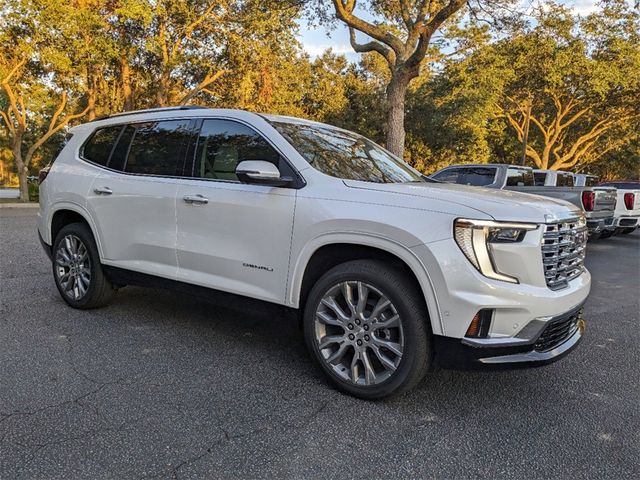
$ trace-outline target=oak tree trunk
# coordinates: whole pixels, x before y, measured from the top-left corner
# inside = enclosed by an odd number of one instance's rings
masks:
[[[124,102],[123,103],[123,107],[124,111],[129,111],[134,109],[133,92],[132,93],[130,67],[128,61],[127,56],[123,54],[120,59],[121,74],[122,92]]]
[[[396,73],[392,77],[387,89],[387,119],[386,148],[392,153],[401,158],[403,158],[405,139],[405,99],[406,93],[411,77],[405,73]]]
[[[24,129],[21,127],[16,131],[12,140],[12,155],[18,172],[20,196],[20,201],[27,202],[29,201],[28,185],[28,167],[25,163],[22,154],[22,140],[24,133]]]
[[[21,202],[29,202],[28,176],[28,168],[23,165],[19,169],[18,167],[19,173],[20,199]]]

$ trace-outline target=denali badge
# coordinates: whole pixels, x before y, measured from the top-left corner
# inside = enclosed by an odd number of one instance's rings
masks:
[[[273,268],[271,267],[261,266],[253,264],[243,262],[243,266],[245,267],[258,269],[263,270],[270,272],[273,272]]]

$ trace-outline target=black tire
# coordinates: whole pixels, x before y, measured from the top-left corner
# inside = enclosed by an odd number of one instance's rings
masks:
[[[303,319],[305,341],[310,352],[332,384],[341,391],[360,398],[369,400],[378,399],[405,392],[415,387],[425,376],[432,362],[432,336],[428,313],[422,292],[402,269],[392,266],[385,262],[372,260],[357,260],[341,264],[331,269],[318,280],[311,290],[306,302]],[[403,350],[396,369],[381,383],[370,385],[360,385],[339,376],[334,367],[329,366],[319,347],[316,331],[316,312],[324,296],[333,288],[342,283],[359,281],[366,283],[388,298],[399,316],[403,334]],[[346,328],[340,327],[344,329],[345,335],[349,333]]]
[[[63,227],[57,235],[52,248],[52,265],[54,280],[60,294],[66,303],[75,309],[91,309],[101,307],[107,304],[115,294],[115,289],[104,273],[97,248],[90,228],[85,223],[73,223]],[[57,261],[62,242],[70,235],[78,239],[85,246],[89,262],[90,278],[86,292],[79,298],[74,298],[70,292],[63,287],[58,270],[60,268]]]
[[[625,228],[622,228],[620,233],[623,234],[629,234],[633,233],[636,229],[636,227],[629,227]]]
[[[588,240],[589,241],[595,241],[601,238],[601,233],[593,233],[589,235]]]
[[[613,230],[605,230],[603,231],[602,231],[599,238],[602,239],[611,238],[609,237],[613,236],[614,232]]]

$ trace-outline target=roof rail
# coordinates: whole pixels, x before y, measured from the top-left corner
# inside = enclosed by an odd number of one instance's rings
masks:
[[[187,110],[204,109],[209,107],[199,106],[194,105],[192,106],[185,106],[163,107],[146,109],[130,111],[122,112],[109,115],[101,118],[110,118],[143,113],[153,113],[162,112]]]

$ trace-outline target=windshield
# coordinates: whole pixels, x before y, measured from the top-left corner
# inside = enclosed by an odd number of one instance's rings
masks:
[[[390,183],[423,182],[428,181],[419,173],[381,147],[366,138],[354,133],[341,130],[326,125],[280,120],[271,120],[271,124],[280,132],[305,159],[314,168],[330,176],[348,180],[355,180],[378,183]]]

